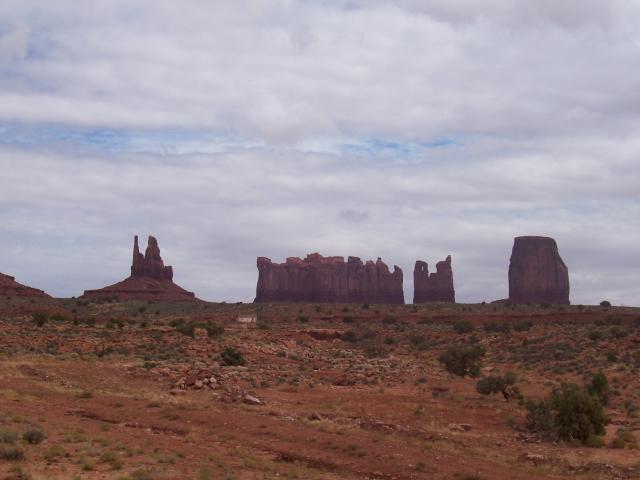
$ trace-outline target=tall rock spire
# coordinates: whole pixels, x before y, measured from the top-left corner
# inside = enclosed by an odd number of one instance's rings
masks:
[[[455,293],[453,279],[453,274],[451,264],[451,256],[447,256],[446,261],[441,261],[436,264],[436,272],[429,274],[428,265],[426,262],[418,260],[415,264],[414,271],[414,296],[413,303],[440,302],[455,302]]]
[[[536,236],[515,237],[509,268],[509,299],[515,303],[534,303],[569,304],[569,290],[570,292],[568,269],[560,256],[556,242],[553,238]]]

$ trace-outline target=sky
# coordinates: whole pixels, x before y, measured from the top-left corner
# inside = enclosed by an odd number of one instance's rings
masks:
[[[174,281],[207,301],[253,301],[257,277],[256,256],[266,256],[277,262],[314,252],[382,260],[403,269],[405,301],[412,302],[414,262],[420,258],[431,266],[451,254],[458,302],[490,301],[508,296],[507,270],[514,236],[543,235],[554,237],[570,274],[572,303],[640,305],[640,5],[632,0],[481,0],[284,0],[186,1],[140,0],[78,1],[2,0],[0,6],[0,271],[56,296],[72,296],[119,281],[129,274],[133,235],[156,235],[166,264],[174,265]]]

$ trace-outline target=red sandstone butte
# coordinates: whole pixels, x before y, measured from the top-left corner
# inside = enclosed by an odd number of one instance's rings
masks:
[[[446,261],[441,261],[436,264],[436,272],[429,274],[427,263],[419,260],[415,262],[414,273],[414,304],[432,302],[455,302],[455,293],[453,279],[453,274],[451,264],[451,256],[447,256]]]
[[[536,236],[522,236],[515,238],[509,267],[509,301],[514,303],[557,304],[569,305],[569,294],[570,290],[568,270],[559,253],[556,242],[553,238]]]
[[[364,263],[357,257],[348,257],[346,264],[343,257],[324,257],[316,252],[303,259],[296,257],[288,257],[285,263],[275,264],[268,258],[258,256],[257,263],[259,274],[257,285],[255,303],[282,302],[354,303],[391,304],[404,304],[403,285],[403,271],[396,265],[392,274],[384,262],[379,257],[376,262],[370,261]]]
[[[122,281],[98,290],[86,290],[83,296],[90,299],[145,300],[172,301],[196,301],[194,293],[185,290],[173,282],[173,270],[171,266],[165,266],[161,257],[158,243],[155,237],[149,236],[146,250],[144,256],[139,252],[138,237],[134,236],[133,258],[131,268],[131,276]]]
[[[14,277],[0,273],[0,296],[31,297],[39,297],[50,298],[50,296],[41,290],[29,287],[16,282]]]

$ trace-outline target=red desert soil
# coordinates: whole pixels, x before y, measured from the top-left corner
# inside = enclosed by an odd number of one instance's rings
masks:
[[[399,479],[599,479],[640,478],[639,450],[610,447],[619,429],[636,435],[639,428],[640,309],[623,308],[437,304],[396,306],[288,304],[282,305],[128,302],[92,303],[86,300],[0,298],[0,478],[15,479]],[[524,407],[499,395],[483,396],[476,391],[476,379],[453,377],[437,360],[448,346],[476,342],[486,349],[482,374],[515,371],[524,398],[540,398],[562,382],[584,383],[594,372],[605,371],[613,390],[606,414],[611,418],[603,448],[542,441],[526,429]],[[221,354],[228,347],[235,347],[246,361],[244,366],[222,366]],[[45,434],[43,442],[31,444],[22,435],[35,429]],[[473,332],[457,333],[452,325],[465,320],[476,327]],[[237,318],[257,314],[257,323],[239,323]]]

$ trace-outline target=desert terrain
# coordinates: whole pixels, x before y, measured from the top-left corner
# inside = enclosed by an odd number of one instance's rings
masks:
[[[419,305],[317,304],[246,304],[158,302],[5,297],[0,304],[0,478],[13,479],[374,479],[615,479],[640,478],[640,458],[635,442],[640,426],[640,309],[621,307],[433,304]],[[609,419],[603,446],[545,440],[527,428],[525,400],[542,398],[563,382],[585,384],[597,372],[605,373],[612,391],[605,412]],[[507,399],[501,394],[481,395],[476,388],[478,378],[449,374],[439,359],[447,348],[474,344],[482,347],[481,376],[513,373],[523,400]]]

